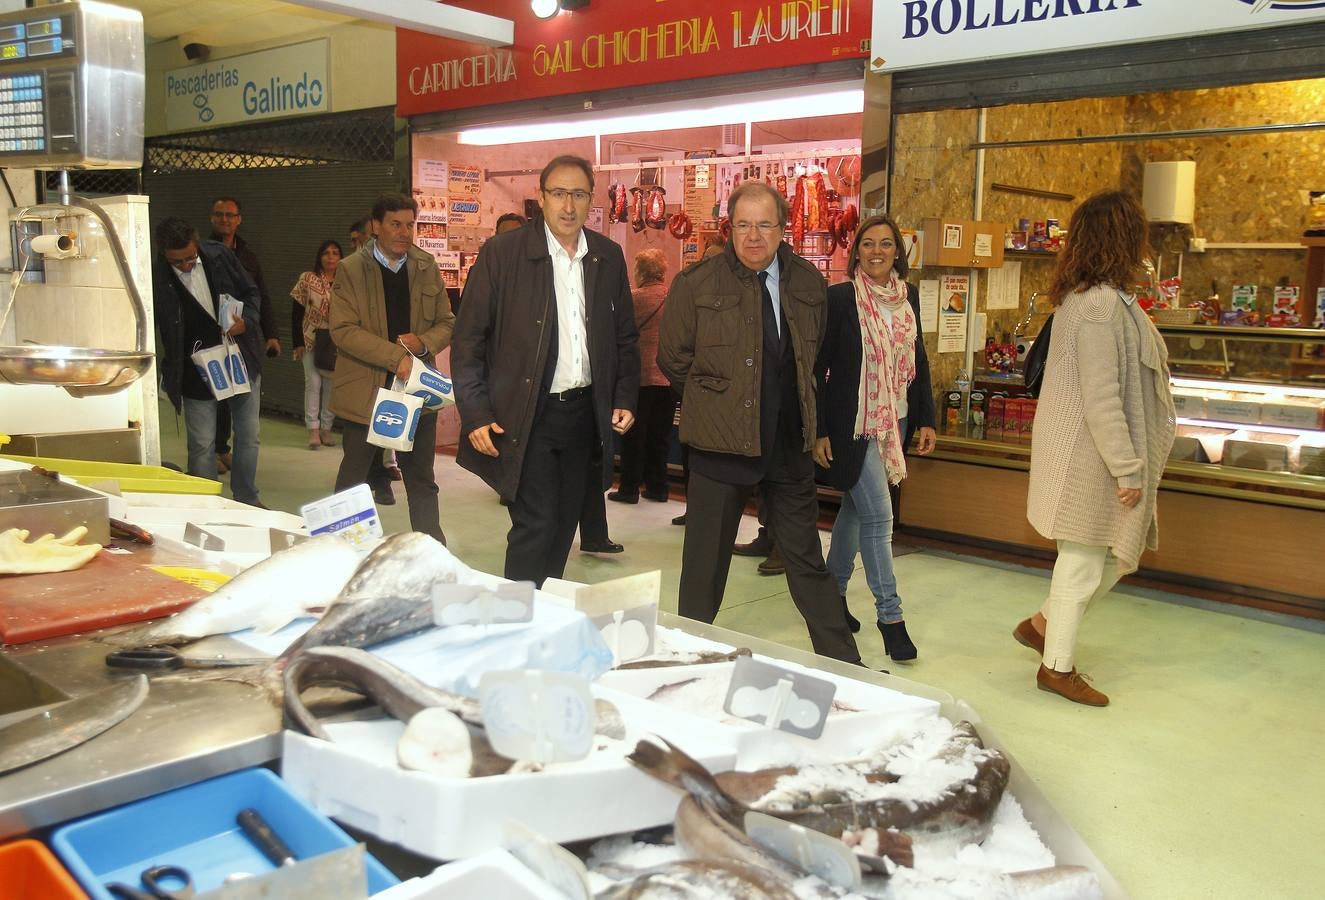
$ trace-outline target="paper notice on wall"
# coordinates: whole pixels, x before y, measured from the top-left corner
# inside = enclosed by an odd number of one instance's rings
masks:
[[[937,351],[941,353],[948,352],[964,352],[966,348],[966,335],[967,327],[965,315],[946,313],[940,317],[938,333]]]
[[[938,352],[964,352],[967,331],[966,312],[969,307],[970,289],[970,277],[966,275],[943,276],[940,282],[939,301]]]
[[[483,176],[483,171],[480,167],[456,164],[452,164],[449,168],[449,183],[448,192],[452,197],[467,198],[476,198],[481,195]]]
[[[989,233],[977,233],[974,241],[973,250],[975,257],[991,257],[993,254],[993,235]]]
[[[715,166],[705,164],[685,168],[682,209],[690,219],[693,227],[698,229],[702,223],[714,218],[714,207],[718,200],[714,174]],[[714,155],[714,150],[689,151],[685,158],[690,159],[704,158]]]
[[[932,334],[936,332],[938,327],[940,280],[921,280],[918,285],[921,316],[921,327],[923,333]]]
[[[448,189],[448,165],[445,161],[424,159],[419,161],[418,182],[418,187],[431,189],[439,193],[445,194]]]
[[[987,310],[1006,309],[1018,309],[1020,305],[1020,281],[1021,263],[1017,261],[1006,261],[1002,267],[989,269],[987,277],[988,287],[986,306]]]
[[[922,268],[922,252],[923,248],[922,241],[923,237],[920,232],[910,229],[900,229],[903,248],[909,269],[916,270]]]
[[[448,202],[448,223],[453,227],[479,227],[481,219],[481,205],[479,200],[453,197]]]
[[[586,222],[586,227],[594,231],[602,232],[604,220],[604,207],[592,207],[589,211]]]

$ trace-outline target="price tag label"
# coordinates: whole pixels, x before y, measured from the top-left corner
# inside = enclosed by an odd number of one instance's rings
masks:
[[[434,623],[440,626],[472,624],[482,625],[530,622],[534,618],[534,582],[503,583],[491,589],[473,585],[450,584],[438,583],[433,585],[432,594]]]
[[[653,652],[656,631],[661,581],[660,569],[577,588],[575,595],[575,607],[585,613],[599,630],[613,654],[615,665],[648,656]]]
[[[836,683],[745,657],[736,660],[723,708],[731,715],[814,740],[821,735],[836,691]]]
[[[183,535],[183,541],[205,551],[213,551],[217,552],[224,551],[226,544],[224,539],[192,523],[187,523]]]
[[[274,527],[269,529],[270,551],[274,554],[290,548],[309,539],[308,535]]]
[[[841,841],[832,837],[762,813],[749,810],[744,817],[744,826],[747,836],[758,845],[802,870],[810,873],[833,885],[849,889],[859,888],[861,881],[861,867],[855,853]]]
[[[301,514],[310,535],[334,533],[350,541],[362,550],[367,550],[385,534],[369,487],[364,483],[324,498],[314,501],[301,507]]]
[[[592,749],[596,713],[587,680],[581,676],[562,673],[529,669],[514,671],[492,671],[482,674],[479,685],[479,695],[486,732],[495,751],[508,758],[543,764],[583,759]]]

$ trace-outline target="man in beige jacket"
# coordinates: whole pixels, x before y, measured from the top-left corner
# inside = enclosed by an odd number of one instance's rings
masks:
[[[331,409],[344,422],[343,457],[334,488],[338,491],[365,482],[375,447],[367,443],[368,426],[378,387],[389,387],[394,377],[408,378],[412,357],[429,359],[449,345],[455,320],[434,258],[413,244],[417,202],[403,195],[382,195],[375,204],[372,213],[377,239],[345,259],[339,267],[333,289],[330,316],[331,333],[338,350]],[[424,411],[415,434],[415,450],[397,453],[408,499],[411,527],[446,543],[439,517],[434,462],[437,418],[435,412]]]

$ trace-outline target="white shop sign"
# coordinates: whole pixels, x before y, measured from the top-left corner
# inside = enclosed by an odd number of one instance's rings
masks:
[[[166,123],[169,131],[195,130],[201,127],[327,112],[331,110],[328,71],[328,40],[321,39],[289,46],[226,58],[200,65],[192,65],[168,71],[165,75]]]
[[[885,0],[873,3],[871,70],[884,72],[1002,57],[1021,56],[1079,48],[1136,43],[1201,34],[1276,26],[1325,19],[1325,0]]]

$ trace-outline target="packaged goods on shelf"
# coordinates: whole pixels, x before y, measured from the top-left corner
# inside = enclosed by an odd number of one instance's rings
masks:
[[[1235,433],[1225,442],[1222,465],[1269,471],[1286,472],[1296,469],[1301,441],[1301,436],[1269,432],[1242,430]]]
[[[1207,418],[1207,399],[1204,395],[1192,392],[1185,392],[1175,391],[1172,396],[1177,417],[1192,418]]]
[[[1197,437],[1181,434],[1176,436],[1168,457],[1170,460],[1203,463],[1211,462]]]
[[[1208,417],[1215,420],[1245,424],[1260,424],[1262,411],[1260,395],[1248,394],[1236,394],[1229,392],[1211,393],[1207,403]]]
[[[1270,395],[1262,402],[1260,424],[1294,428],[1317,429],[1325,428],[1325,401],[1304,397],[1296,397],[1280,395]]]
[[[1203,426],[1183,425],[1178,428],[1178,435],[1195,438],[1200,444],[1207,461],[1214,463],[1221,462],[1226,441],[1235,434],[1236,430]]]

